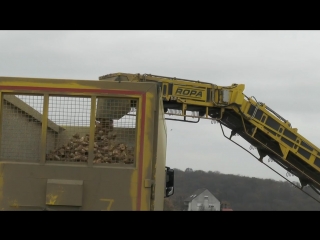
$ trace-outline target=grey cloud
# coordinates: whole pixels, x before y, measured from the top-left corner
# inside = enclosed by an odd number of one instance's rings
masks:
[[[0,31],[0,76],[9,76],[85,79],[97,80],[99,76],[114,72],[145,73],[204,81],[224,86],[234,83],[245,84],[244,93],[248,96],[254,96],[287,119],[298,129],[301,134],[320,147],[317,128],[319,113],[317,108],[320,71],[320,31],[315,31]],[[219,127],[209,122],[196,124],[173,123],[168,121],[166,125],[174,130],[168,132],[168,150],[167,155],[168,163],[181,168],[190,167],[227,173],[237,173],[257,177],[261,176],[276,178],[264,165],[256,163],[254,158],[224,138]],[[182,153],[176,149],[186,149]]]

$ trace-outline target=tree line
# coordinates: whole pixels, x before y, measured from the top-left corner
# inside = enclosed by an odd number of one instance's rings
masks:
[[[164,211],[183,211],[184,200],[199,188],[206,188],[223,204],[231,208],[235,211],[320,211],[320,198],[318,194],[314,192],[311,188],[307,186],[302,189],[312,196],[312,198],[286,181],[278,181],[270,179],[263,179],[227,174],[223,174],[211,171],[207,172],[199,170],[195,171],[183,171],[175,168],[175,192],[173,196],[164,199]]]

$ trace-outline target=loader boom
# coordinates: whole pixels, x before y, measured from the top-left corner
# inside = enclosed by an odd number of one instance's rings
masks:
[[[256,158],[263,163],[263,158],[267,156],[277,163],[288,172],[299,178],[301,184],[300,191],[304,186],[308,185],[319,194],[320,192],[320,149],[297,132],[297,128],[292,128],[290,122],[268,107],[265,103],[259,102],[253,97],[247,97],[244,93],[245,84],[233,84],[229,86],[220,86],[205,82],[161,76],[146,74],[113,73],[99,77],[99,80],[139,82],[156,82],[161,87],[163,104],[164,110],[166,114],[181,116],[185,122],[187,117],[197,117],[199,122],[200,118],[214,120],[220,123],[223,132],[223,126],[231,129],[231,135],[227,138],[233,142],[232,137],[236,134],[240,136],[257,149],[260,157]],[[175,119],[166,118],[172,120],[177,120]]]

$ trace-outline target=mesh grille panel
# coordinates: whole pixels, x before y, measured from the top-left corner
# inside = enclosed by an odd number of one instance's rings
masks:
[[[48,119],[61,127],[60,133],[55,133],[49,129],[47,136],[47,155],[46,160],[51,161],[83,162],[87,162],[88,158],[89,138],[90,124],[90,120],[91,98],[87,97],[54,96],[49,96]],[[52,141],[51,136],[54,135],[55,139]]]
[[[42,126],[41,122],[42,118],[43,100],[43,96],[27,95],[17,95],[3,94],[2,123],[1,159],[2,160],[12,160],[17,161],[38,162],[40,159],[40,146]]]

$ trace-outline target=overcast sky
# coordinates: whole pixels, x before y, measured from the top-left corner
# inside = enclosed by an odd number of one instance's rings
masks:
[[[97,80],[99,76],[114,72],[144,73],[203,81],[227,87],[233,83],[245,84],[244,92],[248,97],[253,96],[290,121],[293,127],[298,128],[298,132],[318,147],[320,146],[319,110],[320,68],[320,31],[0,31],[0,76],[63,78]],[[245,151],[223,137],[219,124],[214,124],[209,120],[202,120],[197,124],[167,121],[168,135],[167,166],[184,170],[189,167],[195,170],[211,171],[267,179],[284,180]],[[286,175],[286,171],[269,161],[267,156],[264,161],[281,173]],[[248,150],[251,145],[244,141],[239,141]],[[295,181],[294,177],[288,178]]]

